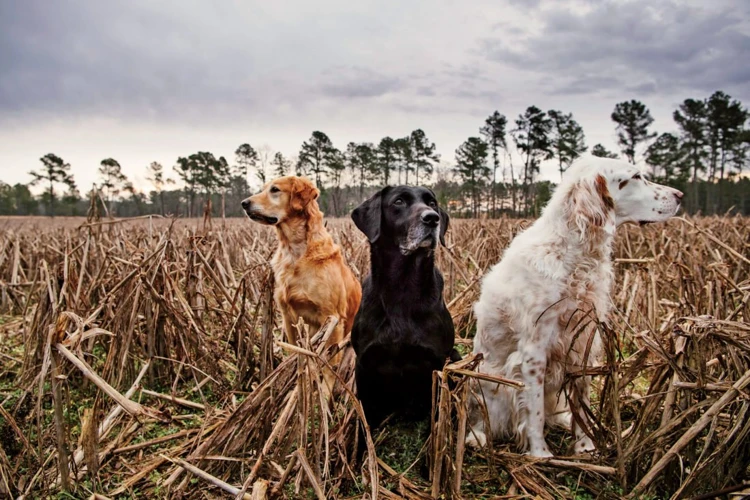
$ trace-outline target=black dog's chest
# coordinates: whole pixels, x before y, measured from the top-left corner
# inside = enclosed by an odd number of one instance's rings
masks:
[[[417,347],[424,353],[429,352],[435,357],[443,359],[448,356],[453,345],[454,330],[450,315],[443,303],[435,304],[405,300],[391,302],[383,306],[381,300],[369,300],[365,298],[356,319],[352,334],[352,343],[359,357],[373,346],[387,346],[387,350],[393,353],[392,359],[396,362],[405,356],[399,351],[409,351],[412,355]]]

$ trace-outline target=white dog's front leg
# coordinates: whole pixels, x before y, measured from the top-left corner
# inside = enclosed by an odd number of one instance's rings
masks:
[[[525,387],[521,396],[523,401],[521,411],[521,417],[522,432],[525,436],[529,447],[528,454],[537,457],[549,457],[553,456],[548,447],[544,438],[544,425],[545,421],[544,408],[544,383],[546,368],[547,356],[546,349],[541,345],[546,345],[546,341],[540,345],[534,338],[524,350],[521,371]]]
[[[590,403],[590,396],[591,376],[577,378],[573,384],[573,390],[574,406],[577,417],[587,426],[589,421],[586,409]],[[587,435],[585,431],[574,418],[573,423],[574,433],[576,440],[573,450],[577,454],[595,451],[595,446],[591,438]]]

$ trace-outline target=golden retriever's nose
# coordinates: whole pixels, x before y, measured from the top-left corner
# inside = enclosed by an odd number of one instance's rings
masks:
[[[241,203],[242,208],[245,210],[249,209],[249,208],[251,205],[251,203],[249,199],[243,199]]]
[[[426,210],[421,214],[421,218],[422,222],[429,226],[433,227],[437,226],[440,218],[438,213],[432,210]]]

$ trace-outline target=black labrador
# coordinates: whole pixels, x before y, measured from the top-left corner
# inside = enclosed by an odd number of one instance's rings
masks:
[[[352,214],[353,223],[368,237],[371,248],[371,274],[364,280],[362,298],[351,333],[351,341],[357,357],[355,372],[357,391],[370,427],[375,429],[393,412],[412,420],[426,420],[430,413],[432,396],[432,372],[443,368],[447,358],[456,361],[462,359],[454,347],[454,325],[443,298],[443,277],[435,266],[434,253],[438,240],[443,244],[449,221],[449,215],[439,207],[433,191],[420,187],[397,186],[384,188],[355,209]]]

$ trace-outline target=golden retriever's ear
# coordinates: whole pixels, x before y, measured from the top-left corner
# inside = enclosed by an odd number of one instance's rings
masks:
[[[380,235],[381,219],[382,214],[381,207],[382,197],[388,188],[386,187],[378,192],[358,206],[352,213],[351,217],[357,228],[366,235],[370,243],[375,243],[378,239]]]
[[[586,231],[587,226],[592,226],[596,228],[601,228],[610,220],[614,209],[614,201],[608,190],[607,181],[602,175],[598,174],[593,180],[587,179],[581,180],[574,185],[570,193],[570,201],[572,204],[572,213],[573,221],[583,235]]]
[[[305,178],[294,178],[292,183],[290,207],[294,211],[299,212],[305,209],[309,203],[318,198],[319,194],[319,190],[313,185],[311,181]]]

